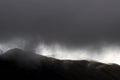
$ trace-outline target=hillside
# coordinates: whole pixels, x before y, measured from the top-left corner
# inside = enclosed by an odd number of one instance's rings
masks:
[[[120,66],[116,64],[106,64],[93,61],[81,60],[60,60],[49,57],[44,56],[29,52],[18,49],[13,49],[8,51],[3,54],[0,55],[0,77],[4,79],[5,80],[9,79],[16,80],[51,80],[120,80]]]

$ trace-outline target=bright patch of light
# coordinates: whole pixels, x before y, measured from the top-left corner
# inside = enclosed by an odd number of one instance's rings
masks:
[[[63,46],[56,44],[52,45],[48,45],[50,46],[43,44],[41,44],[37,47],[36,52],[38,54],[44,55],[46,56],[53,57],[59,59],[63,59],[78,60],[86,59],[89,60],[94,60],[99,61],[105,63],[115,63],[120,64],[120,46],[113,45],[103,46],[99,49],[94,51],[94,50],[95,49],[91,50],[88,48],[83,48],[71,49],[66,47],[62,45]]]

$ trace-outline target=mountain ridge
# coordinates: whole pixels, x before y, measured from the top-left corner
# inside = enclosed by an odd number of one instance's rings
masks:
[[[12,49],[8,51],[3,54],[0,55],[0,72],[2,73],[0,76],[1,77],[6,76],[8,76],[3,78],[5,78],[10,77],[10,79],[16,80],[22,80],[26,79],[31,80],[120,80],[120,66],[116,64],[106,64],[94,61],[82,60],[61,60],[53,58],[40,55],[30,52],[29,52],[19,49],[15,48],[17,49]]]

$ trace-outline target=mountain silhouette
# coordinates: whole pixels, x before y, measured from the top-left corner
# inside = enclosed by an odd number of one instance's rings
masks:
[[[0,55],[0,78],[4,80],[10,79],[13,80],[120,80],[120,66],[116,64],[106,64],[94,61],[82,60],[61,60],[53,58],[40,55],[34,53],[21,50],[16,48],[17,49],[12,49],[8,51],[3,54]]]

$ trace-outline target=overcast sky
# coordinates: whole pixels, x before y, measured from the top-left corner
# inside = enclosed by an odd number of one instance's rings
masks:
[[[119,6],[120,2],[119,0],[0,0],[0,41],[2,42],[8,40],[13,37],[21,37],[25,38],[28,37],[32,39],[31,41],[35,42],[36,45],[39,40],[40,39],[44,40],[47,42],[51,41],[52,42],[56,41],[58,42],[62,42],[68,44],[74,45],[78,45],[95,44],[101,41],[117,42],[117,44],[120,40],[120,35],[119,37],[120,31],[120,5]]]

